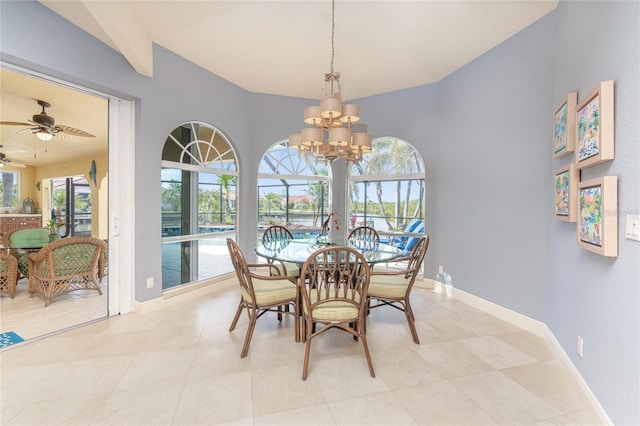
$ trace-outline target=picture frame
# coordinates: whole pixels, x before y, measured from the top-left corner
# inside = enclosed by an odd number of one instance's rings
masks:
[[[576,107],[576,134],[575,163],[579,169],[593,166],[614,159],[614,80],[600,82]]]
[[[557,220],[571,222],[576,222],[577,218],[577,208],[578,192],[577,187],[580,175],[580,171],[576,168],[574,163],[569,164],[560,168],[555,171],[554,182],[555,186],[554,193],[554,216]]]
[[[617,235],[617,176],[604,176],[599,178],[583,181],[578,184],[578,203],[579,211],[577,223],[577,236],[578,246],[587,250],[603,256],[612,257],[617,257],[618,246]]]
[[[553,159],[561,158],[575,151],[576,141],[576,118],[577,92],[572,92],[568,94],[556,108],[553,115]]]

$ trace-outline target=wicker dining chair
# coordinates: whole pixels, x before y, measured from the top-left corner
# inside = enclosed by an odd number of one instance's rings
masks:
[[[6,292],[12,299],[15,297],[17,282],[17,260],[6,250],[0,250],[0,292]]]
[[[303,338],[306,342],[305,354],[302,379],[307,380],[309,362],[312,340],[331,329],[336,328],[343,330],[353,335],[355,340],[359,339],[362,343],[371,376],[375,378],[375,374],[364,331],[364,324],[366,312],[367,290],[369,283],[370,270],[366,260],[359,252],[351,248],[343,246],[329,246],[313,252],[302,266],[302,276],[307,277],[307,282],[300,280],[302,299],[303,327]],[[316,332],[316,325],[322,325]]]
[[[230,256],[237,276],[241,294],[239,305],[229,330],[230,332],[234,330],[238,322],[242,310],[246,309],[249,318],[249,322],[241,355],[241,359],[247,356],[257,319],[267,312],[277,312],[279,321],[283,313],[279,308],[284,305],[294,307],[290,313],[287,309],[284,314],[293,316],[295,339],[298,343],[300,339],[299,312],[298,306],[299,290],[296,278],[279,275],[279,269],[272,264],[248,264],[242,251],[236,242],[228,237],[227,244]],[[272,275],[263,275],[255,272],[260,268],[266,268],[272,271]]]
[[[359,226],[354,229],[349,233],[348,238],[349,241],[363,241],[375,243],[380,243],[380,237],[377,231],[373,227],[367,226]]]
[[[292,234],[286,227],[279,225],[273,225],[265,229],[262,236],[262,244],[267,245],[290,241],[294,239]],[[281,275],[285,275],[293,277],[300,277],[300,267],[294,263],[278,261],[276,266],[280,269]],[[270,264],[274,264],[275,260],[269,259],[266,261]]]
[[[406,269],[399,271],[376,271],[371,273],[367,304],[369,309],[385,306],[390,306],[395,308],[404,312],[414,341],[417,345],[420,343],[415,326],[415,319],[410,302],[410,294],[415,282],[415,280],[422,266],[428,247],[430,241],[428,236],[419,239],[407,257],[402,259],[395,259],[398,261],[406,260],[407,264]],[[372,301],[376,301],[376,304],[372,305]]]

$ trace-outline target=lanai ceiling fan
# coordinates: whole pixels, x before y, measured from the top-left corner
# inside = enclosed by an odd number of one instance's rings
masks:
[[[0,168],[4,166],[5,165],[10,165],[14,167],[17,167],[22,168],[26,167],[25,164],[19,163],[14,161],[6,156],[6,154],[2,152],[0,152]],[[3,145],[0,145],[0,148],[3,148]]]
[[[27,122],[0,121],[1,126],[2,125],[28,126],[27,128],[19,130],[16,134],[20,135],[22,134],[33,133],[40,139],[44,141],[50,140],[55,136],[64,138],[68,140],[73,140],[68,136],[77,137],[96,137],[92,133],[65,125],[56,125],[54,118],[45,112],[45,108],[51,107],[51,104],[42,100],[37,100],[37,102],[42,108],[41,112],[32,116],[32,120],[27,120]]]

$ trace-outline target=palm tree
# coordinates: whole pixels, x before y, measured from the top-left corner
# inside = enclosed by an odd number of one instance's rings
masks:
[[[395,139],[392,146],[393,169],[394,173],[401,174],[407,174],[415,172],[416,167],[418,162],[417,153],[414,148],[402,141]],[[402,207],[401,194],[401,182],[397,180],[396,187],[396,226],[399,227],[403,224],[400,222],[401,218],[408,218],[409,214],[409,204],[411,197],[411,182],[408,182],[405,193],[404,212],[400,211]]]
[[[209,190],[199,189],[199,205],[198,212],[204,211],[203,224],[208,224],[213,222],[212,216],[212,212],[220,203],[220,194],[213,190]]]
[[[367,166],[366,175],[386,175],[391,173],[390,167],[393,163],[392,153],[390,151],[393,142],[389,139],[376,141],[376,154],[371,157]],[[382,198],[382,185],[381,181],[376,181],[376,195],[380,212],[380,216],[384,218],[389,229],[393,227],[384,211],[384,204]]]
[[[272,209],[277,210],[282,210],[282,196],[276,193],[270,192],[272,193],[264,193],[263,191],[263,195],[260,199],[263,208],[266,213],[266,216],[269,217],[271,216]]]
[[[168,188],[163,188],[163,191],[161,193],[161,199],[162,203],[170,206],[172,211],[180,211],[181,205],[181,201],[182,187],[180,182],[174,181],[170,181]],[[54,207],[56,204],[55,197],[57,191],[61,191],[64,192],[64,190],[56,190],[54,192]]]
[[[223,196],[224,202],[224,210],[225,222],[230,222],[230,214],[231,210],[230,203],[230,189],[233,183],[235,185],[235,177],[231,175],[218,175],[218,183],[221,187],[221,191]]]

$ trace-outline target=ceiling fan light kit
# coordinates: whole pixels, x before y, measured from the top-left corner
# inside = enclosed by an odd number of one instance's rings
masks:
[[[31,120],[27,120],[27,122],[0,121],[0,124],[5,125],[27,126],[27,128],[20,130],[16,133],[18,135],[32,133],[40,140],[45,141],[51,140],[55,136],[59,136],[69,140],[69,136],[76,137],[94,137],[96,136],[86,131],[63,125],[56,125],[54,118],[46,113],[45,108],[51,107],[51,103],[41,100],[36,101],[42,108],[41,112],[33,115]]]
[[[41,130],[35,133],[35,134],[37,138],[43,141],[48,141],[52,139],[53,138],[53,134],[45,130]]]

